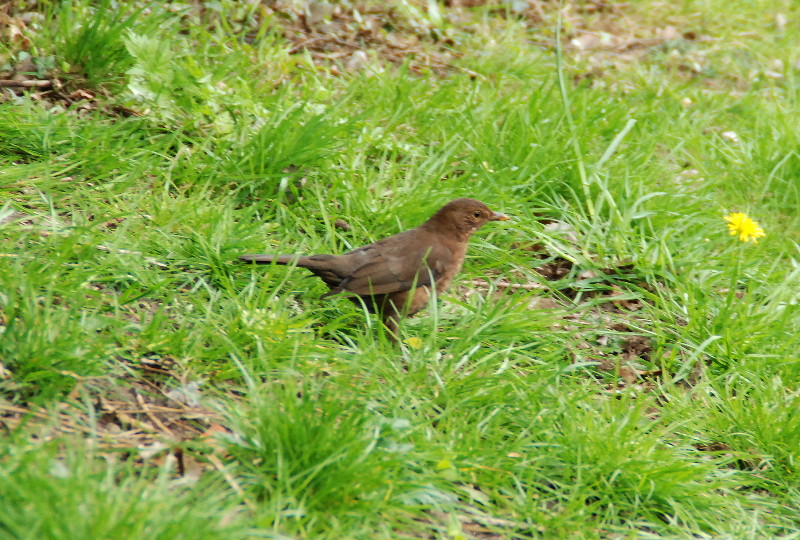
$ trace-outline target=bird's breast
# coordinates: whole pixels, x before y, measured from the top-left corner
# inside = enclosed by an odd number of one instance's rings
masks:
[[[459,253],[455,253],[454,259],[447,262],[447,264],[442,264],[441,268],[435,269],[440,276],[436,281],[436,289],[437,293],[444,292],[450,285],[454,278],[462,268],[465,254],[463,251]]]

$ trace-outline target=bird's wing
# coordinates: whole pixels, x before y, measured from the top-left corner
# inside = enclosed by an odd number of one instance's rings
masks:
[[[429,286],[440,278],[454,258],[452,251],[442,243],[412,242],[380,242],[355,250],[344,257],[352,258],[355,268],[339,286],[339,292],[348,292],[360,295],[386,294],[403,291],[422,286]]]

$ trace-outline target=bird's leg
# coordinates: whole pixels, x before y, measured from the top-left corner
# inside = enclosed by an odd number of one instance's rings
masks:
[[[383,318],[383,323],[386,330],[389,341],[394,344],[397,344],[399,340],[399,318],[396,317],[396,315],[390,315]]]
[[[401,319],[401,313],[393,301],[387,298],[384,303],[380,311],[382,318],[389,340],[394,344],[398,343],[399,339],[399,322]]]

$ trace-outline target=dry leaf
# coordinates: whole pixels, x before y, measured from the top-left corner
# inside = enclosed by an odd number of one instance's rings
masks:
[[[785,15],[781,13],[777,13],[775,17],[775,25],[777,29],[779,32],[783,32],[785,29],[787,23],[787,19]]]
[[[682,37],[680,33],[674,26],[668,25],[658,30],[657,34],[661,38],[667,41],[670,41],[679,39]]]
[[[740,141],[739,137],[737,133],[733,131],[726,131],[721,133],[721,137],[726,139],[730,141],[735,144],[738,144]]]

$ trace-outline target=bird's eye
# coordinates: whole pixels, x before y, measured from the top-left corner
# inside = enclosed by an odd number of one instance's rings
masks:
[[[476,218],[480,218],[482,214],[480,211],[475,211],[473,214],[474,217]]]

